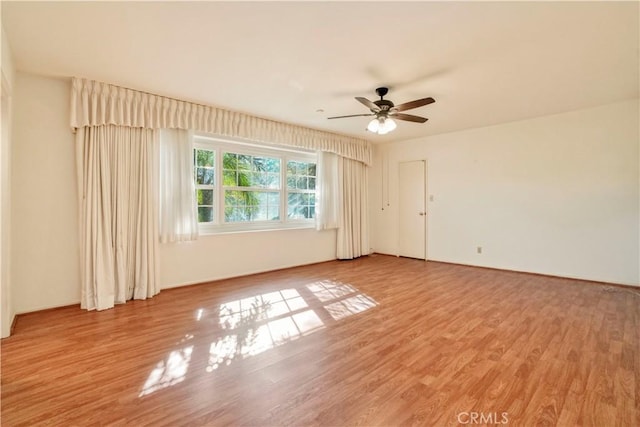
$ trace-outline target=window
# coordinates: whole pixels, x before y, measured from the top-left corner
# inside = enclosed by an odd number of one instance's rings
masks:
[[[299,219],[304,219],[315,218],[316,182],[316,166],[315,162],[287,161],[287,181],[288,199],[287,212],[288,218]]]
[[[196,197],[198,208],[198,221],[203,224],[214,221],[214,203],[215,181],[215,151],[206,149],[194,149],[194,160],[195,168],[194,168],[196,187]]]
[[[312,226],[316,210],[316,154],[302,151],[282,150],[220,140],[207,137],[197,136],[195,140],[194,157],[194,176],[196,187],[198,215],[201,231],[217,232]]]

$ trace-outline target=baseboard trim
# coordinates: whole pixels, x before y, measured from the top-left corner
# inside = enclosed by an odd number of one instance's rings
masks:
[[[569,276],[563,276],[545,273],[540,273],[536,272],[494,267],[470,264],[466,264],[458,262],[446,261],[434,259],[428,259],[423,261],[438,263],[485,269],[497,271],[501,271],[518,273],[544,277],[575,280],[601,285],[614,286],[637,291],[640,291],[640,285],[626,284],[601,280],[588,279],[584,278]],[[395,257],[399,257],[398,255],[381,253],[382,252],[375,252],[376,254],[386,256]],[[406,258],[410,260],[414,258]]]
[[[492,270],[518,273],[536,276],[553,278],[574,280],[586,282],[593,284],[601,285],[622,287],[638,291],[640,291],[640,285],[634,285],[611,282],[600,280],[589,279],[577,277],[556,275],[552,274],[518,270],[485,266],[458,263],[445,261],[433,260],[428,260],[431,262],[436,262],[445,264],[458,265],[479,268]]]
[[[19,315],[15,314],[14,313],[10,328],[9,336],[13,335],[15,329],[18,316]]]

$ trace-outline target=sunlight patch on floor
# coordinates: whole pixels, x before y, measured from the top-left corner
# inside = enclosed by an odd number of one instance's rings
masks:
[[[346,295],[357,292],[357,289],[350,285],[330,280],[325,280],[313,283],[306,286],[308,290],[314,294],[321,302],[331,301]]]
[[[224,366],[228,366],[238,360],[257,355],[323,329],[327,321],[334,322],[365,311],[378,305],[374,299],[362,293],[352,285],[330,280],[323,280],[304,285],[301,289],[289,288],[251,296],[219,304],[217,312],[199,308],[194,313],[196,321],[201,321],[206,316],[217,316],[217,324],[224,332],[209,345],[205,371],[210,373]],[[192,345],[171,352],[165,360],[159,362],[149,375],[139,396],[141,397],[182,382],[187,374],[194,346]],[[188,333],[179,343],[184,343],[195,337]],[[312,301],[316,309],[309,308]]]
[[[362,294],[357,295],[334,303],[329,304],[324,307],[327,310],[334,320],[338,320],[367,310],[377,305],[377,303],[372,299]]]
[[[222,366],[228,366],[235,360],[257,355],[265,351],[292,341],[300,337],[316,331],[324,327],[324,323],[313,310],[308,310],[271,320],[259,326],[239,329],[230,334],[220,338],[210,345],[209,360],[206,371],[211,372]]]
[[[141,392],[138,397],[150,394],[161,389],[172,386],[184,380],[188,369],[193,350],[193,346],[189,346],[182,349],[172,351],[168,356],[166,360],[159,362],[149,375],[145,383]]]

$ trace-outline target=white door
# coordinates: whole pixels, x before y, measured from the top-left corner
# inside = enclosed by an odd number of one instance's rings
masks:
[[[426,259],[426,162],[423,160],[419,161],[401,162],[399,165],[399,256],[421,259]]]

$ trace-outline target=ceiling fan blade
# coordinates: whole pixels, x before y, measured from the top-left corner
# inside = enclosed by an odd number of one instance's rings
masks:
[[[388,117],[392,117],[390,118],[401,120],[413,122],[422,123],[426,122],[428,119],[423,117],[407,114],[401,113],[397,113],[399,114],[393,114]]]
[[[380,111],[380,108],[375,104],[371,101],[365,98],[361,97],[355,97],[355,99],[364,105],[371,110],[375,112]]]
[[[333,119],[346,118],[355,117],[368,116],[372,116],[376,115],[372,113],[370,114],[364,114],[350,115],[342,116],[328,117],[328,119]]]
[[[416,108],[419,107],[430,104],[435,102],[434,98],[429,97],[401,104],[394,107],[395,111],[403,111]]]

